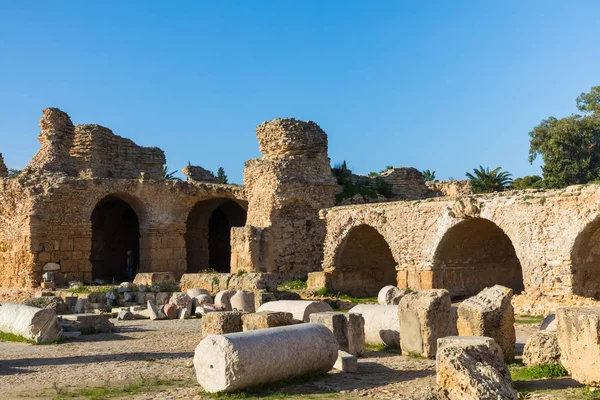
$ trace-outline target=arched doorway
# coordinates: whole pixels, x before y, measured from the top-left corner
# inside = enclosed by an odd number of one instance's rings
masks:
[[[434,287],[447,289],[453,297],[470,296],[476,294],[486,287],[497,284],[512,288],[515,293],[521,293],[524,289],[522,269],[511,241],[501,228],[492,222],[482,218],[474,218],[460,222],[447,231],[440,242],[434,256],[434,276],[433,281]]]
[[[367,297],[376,296],[381,288],[387,285],[396,285],[396,262],[384,237],[374,228],[368,225],[360,225],[351,229],[339,247],[335,259],[335,271],[330,290],[358,297]]]
[[[587,225],[583,231],[577,236],[571,253],[572,269],[573,276],[572,281],[572,294],[600,299],[600,219],[597,219]]]
[[[191,210],[186,223],[186,234],[187,272],[192,273],[210,269],[219,272],[230,272],[231,251],[230,240],[231,227],[245,226],[247,213],[246,209],[232,199],[211,199],[198,202]]]
[[[129,204],[121,198],[113,195],[109,195],[102,199],[95,207],[91,215],[92,229],[92,243],[90,260],[92,265],[92,279],[100,279],[110,282],[120,282],[128,280],[126,269],[126,258],[127,250],[131,250],[138,266],[139,264],[139,223],[137,214]]]

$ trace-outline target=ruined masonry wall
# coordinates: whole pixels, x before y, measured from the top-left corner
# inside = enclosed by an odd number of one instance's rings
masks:
[[[157,147],[142,147],[137,145],[132,141],[114,134],[110,129],[94,124],[76,125],[73,145],[70,150],[70,154],[81,177],[89,177],[132,179],[139,178],[142,172],[145,179],[161,179],[163,166],[166,162],[164,152]]]
[[[93,211],[98,202],[108,195],[114,195],[126,201],[136,212],[140,226],[140,272],[172,272],[179,278],[186,270],[185,222],[193,206],[200,201],[216,197],[244,200],[243,188],[223,185],[195,184],[171,181],[144,181],[136,180],[47,178],[37,182],[18,183],[15,179],[0,180],[3,185],[0,213],[0,246],[0,286],[28,286],[40,281],[44,266],[49,263],[58,263],[61,269],[55,272],[59,283],[75,280],[91,281],[92,267],[90,263],[92,227],[90,219]],[[28,224],[28,215],[32,218]]]
[[[32,193],[24,189],[17,179],[0,179],[0,286],[15,287],[31,286],[35,277],[31,268],[33,258],[29,251],[30,245],[29,216],[33,214],[33,206]]]
[[[322,211],[328,227],[325,241],[323,269],[335,271],[337,251],[352,228],[364,224],[374,227],[386,240],[397,264],[397,281],[400,286],[416,289],[428,289],[434,286],[434,268],[435,254],[440,242],[448,230],[460,222],[470,218],[483,218],[491,221],[504,231],[511,241],[522,268],[526,294],[562,295],[571,293],[574,270],[572,263],[572,251],[578,237],[588,224],[597,219],[600,196],[600,185],[591,185],[586,187],[578,186],[552,191],[518,191],[451,199],[447,198],[336,207]]]

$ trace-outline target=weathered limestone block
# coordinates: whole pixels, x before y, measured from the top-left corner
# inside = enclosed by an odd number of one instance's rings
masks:
[[[231,392],[264,383],[274,382],[313,372],[327,372],[331,370],[338,356],[338,347],[335,338],[329,329],[321,325],[311,323],[221,335],[211,335],[202,340],[195,350],[194,365],[198,382],[207,392]]]
[[[557,323],[555,314],[549,314],[549,315],[545,317],[541,325],[540,330],[556,331],[557,327],[556,328]]]
[[[444,399],[453,400],[518,400],[518,394],[513,385],[510,373],[504,364],[490,347],[488,338],[479,338],[474,337],[459,341],[449,342],[439,347],[436,354],[436,380],[439,396]]]
[[[157,307],[152,301],[148,300],[147,303],[148,317],[149,315],[150,320],[155,320],[166,319],[167,317],[164,313],[162,309],[162,308]]]
[[[143,285],[151,287],[157,285],[172,285],[177,284],[173,273],[169,272],[153,272],[151,273],[139,273],[135,276],[133,284],[138,285]]]
[[[171,293],[167,292],[160,292],[155,294],[156,304],[159,305],[163,305],[168,304],[169,301],[171,297]]]
[[[291,325],[294,323],[292,314],[287,312],[258,312],[256,313],[243,314],[242,319],[242,327],[243,331],[248,331],[283,326]]]
[[[441,338],[439,338],[437,342],[438,346],[438,353],[441,348],[449,346],[461,346],[467,344],[480,343],[486,345],[493,354],[497,356],[498,360],[503,362],[504,356],[502,350],[498,344],[492,338],[479,336],[448,336]]]
[[[187,178],[187,182],[201,182],[218,183],[217,177],[211,172],[205,169],[200,166],[195,166],[189,165],[182,168],[182,172]]]
[[[206,289],[190,288],[191,289],[187,289],[187,293],[192,299],[201,295],[205,295],[210,296],[210,292],[207,290]]]
[[[49,343],[57,341],[62,337],[62,329],[59,320],[55,311],[51,309],[42,309],[25,305],[10,303],[0,304],[0,331],[22,336],[37,343]]]
[[[547,364],[560,364],[560,349],[558,343],[557,331],[547,330],[541,330],[534,333],[528,338],[523,351],[523,363],[529,366]]]
[[[88,313],[86,314],[73,314],[60,316],[59,318],[63,323],[63,330],[76,330],[80,331],[84,334],[105,333],[112,332],[115,328],[113,323],[109,320],[112,314]],[[66,324],[69,324],[68,329]]]
[[[401,299],[405,294],[406,290],[390,285],[384,287],[379,291],[378,298],[378,303],[382,305],[398,305]]]
[[[183,292],[189,288],[200,288],[209,291],[211,295],[216,295],[219,291],[226,290],[247,290],[252,291],[265,290],[271,292],[277,291],[277,278],[274,274],[262,273],[249,273],[251,272],[240,275],[223,273],[187,273],[183,275],[180,281],[180,286]]]
[[[307,286],[307,290],[314,292],[323,289],[328,288],[328,283],[331,278],[331,273],[324,271],[317,271],[308,273]]]
[[[338,351],[338,356],[334,365],[333,368],[340,371],[344,373],[353,373],[357,372],[358,368],[358,362],[357,357],[344,351]]]
[[[75,313],[80,314],[85,313],[89,303],[88,300],[89,299],[82,298],[78,298],[75,306],[74,311]]]
[[[462,302],[458,308],[458,318],[457,325],[459,336],[481,336],[492,337],[503,350],[505,362],[509,363],[513,361],[514,357],[516,337],[514,325],[514,310],[511,303],[512,295],[512,290],[503,286],[497,285],[484,289],[478,294]]]
[[[400,347],[400,335],[399,331],[400,325],[398,317],[398,306],[391,305],[369,304],[362,304],[356,306],[349,310],[348,314],[361,314],[364,320],[364,325],[365,343],[372,345],[385,345],[391,347]]]
[[[600,386],[600,307],[574,307],[572,308],[560,308],[556,310],[558,340],[561,356],[561,363],[569,372],[573,379],[583,384],[594,386]]]
[[[434,357],[437,347],[437,339],[443,337],[448,336],[451,331],[451,301],[448,291],[440,289],[413,292],[405,295],[401,300],[398,309],[398,317],[400,324],[400,341],[403,354],[415,353],[426,357]]]
[[[243,313],[238,311],[224,311],[220,312],[213,312],[204,314],[202,318],[202,333],[203,337],[210,335],[218,335],[230,333],[241,332],[242,330],[242,317]]]
[[[317,323],[325,326],[332,331],[338,343],[339,349],[354,355],[362,355],[365,350],[364,318],[359,314],[354,313],[350,314],[342,312],[322,312],[310,314],[310,323]]]
[[[185,293],[173,293],[169,301],[169,304],[172,304],[176,306],[177,310],[183,309],[187,308],[188,310],[192,308],[192,300],[190,296],[189,296]]]
[[[236,290],[224,290],[219,292],[218,292],[216,296],[215,297],[214,303],[217,307],[221,308],[225,311],[232,311],[231,300],[232,297],[236,294]]]
[[[162,308],[162,313],[169,319],[176,319],[178,315],[178,309],[176,305],[174,304],[168,303],[170,304],[165,304]]]
[[[275,311],[290,312],[295,320],[303,322],[309,322],[310,314],[320,312],[334,311],[327,303],[320,301],[298,300],[281,300],[279,301],[273,301],[261,305],[257,311],[261,312],[264,311]]]
[[[250,291],[239,290],[231,297],[230,302],[232,310],[234,310],[252,313],[255,312],[255,299],[254,292]]]

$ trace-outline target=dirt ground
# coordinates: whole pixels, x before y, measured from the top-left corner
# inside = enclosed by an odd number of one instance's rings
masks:
[[[196,382],[194,369],[186,366],[193,356],[193,351],[201,339],[201,320],[191,319],[160,321],[114,321],[119,333],[87,335],[54,345],[36,346],[22,343],[0,342],[0,384],[2,399],[107,398],[152,399],[197,399],[210,398]],[[243,398],[283,398],[328,399],[376,398],[385,399],[421,398],[435,383],[435,364],[433,360],[411,359],[392,351],[371,351],[359,360],[359,372],[355,374],[330,373],[318,379],[293,383],[254,394],[244,394]],[[578,386],[569,379],[529,381],[526,391],[536,392],[527,398],[552,399],[570,399],[570,388]],[[527,337],[538,329],[538,325],[517,325],[518,349],[519,354]],[[93,391],[95,387],[114,388],[109,391]],[[557,387],[564,390],[547,390]]]

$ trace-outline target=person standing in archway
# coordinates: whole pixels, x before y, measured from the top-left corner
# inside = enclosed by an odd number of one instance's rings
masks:
[[[133,282],[135,271],[135,257],[131,249],[128,249],[126,255],[126,270],[129,281],[129,282]]]

